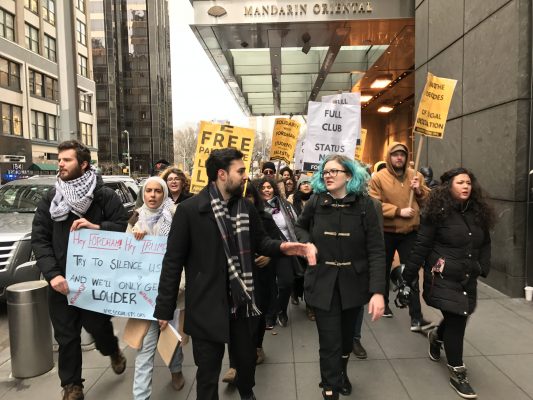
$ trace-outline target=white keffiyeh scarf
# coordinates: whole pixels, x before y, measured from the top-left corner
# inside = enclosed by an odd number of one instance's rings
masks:
[[[51,203],[50,208],[51,218],[55,221],[66,221],[70,212],[82,218],[89,208],[92,202],[94,197],[93,193],[96,186],[97,177],[95,168],[92,165],[81,177],[68,181],[63,181],[58,176],[55,186],[56,191]]]

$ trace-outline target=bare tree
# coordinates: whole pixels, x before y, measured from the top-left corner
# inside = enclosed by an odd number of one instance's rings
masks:
[[[174,136],[174,159],[177,164],[182,164],[184,171],[191,173],[196,148],[197,138],[197,130],[192,126],[186,126],[175,131]]]

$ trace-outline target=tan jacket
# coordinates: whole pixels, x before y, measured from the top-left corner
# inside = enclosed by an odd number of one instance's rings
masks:
[[[384,232],[401,233],[409,233],[418,229],[420,222],[420,208],[431,190],[426,186],[422,174],[410,168],[406,167],[402,176],[398,176],[392,167],[390,155],[393,149],[397,150],[403,148],[408,155],[408,150],[406,146],[398,142],[392,142],[388,149],[386,161],[387,167],[374,174],[369,185],[369,194],[373,197],[381,201],[382,205],[384,221]],[[400,217],[400,210],[409,206],[409,200],[411,191],[410,186],[410,182],[416,174],[419,178],[421,194],[415,196],[411,206],[415,211],[415,215],[410,218],[404,218]],[[406,165],[407,167],[409,161],[407,157]]]

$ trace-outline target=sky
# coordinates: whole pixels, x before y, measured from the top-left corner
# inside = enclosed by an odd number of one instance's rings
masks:
[[[211,62],[190,28],[189,24],[193,22],[193,10],[189,0],[168,0],[169,10],[172,82],[173,123],[174,130],[188,124],[195,125],[201,120],[229,120],[232,125],[248,127],[248,119],[243,113]]]

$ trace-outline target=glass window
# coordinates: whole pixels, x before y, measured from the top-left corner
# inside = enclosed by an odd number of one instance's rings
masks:
[[[41,0],[42,2],[42,11],[43,19],[49,22],[50,24],[55,25],[55,0]]]
[[[22,136],[22,107],[12,106],[13,122],[13,130],[12,134],[16,136]]]
[[[92,103],[91,105],[92,96],[80,90],[79,93],[79,100],[80,110],[83,111],[91,113],[92,111]]]
[[[54,79],[47,76],[45,76],[45,88],[44,97],[48,99],[55,100],[54,95],[55,97],[54,87],[54,83],[53,85]]]
[[[43,83],[44,78],[43,74],[40,73],[30,69],[29,74],[30,93],[37,96],[44,97],[44,93],[43,89],[44,81]]]
[[[80,130],[82,142],[83,143],[88,146],[92,146],[93,143],[92,138],[92,125],[84,123],[80,123]]]
[[[7,135],[13,135],[22,136],[22,108],[20,107],[4,103],[0,103],[1,115],[2,119],[2,123],[0,127],[0,133]]]
[[[81,12],[85,13],[85,0],[74,0],[76,4],[76,8],[78,8]],[[93,9],[92,11],[94,11]]]
[[[32,137],[39,139],[46,140],[46,117],[45,113],[32,110],[31,112],[32,122]]]
[[[87,77],[88,77],[87,62],[87,58],[83,56],[80,54],[78,54],[79,58],[79,71],[80,75]]]
[[[39,53],[39,30],[32,26],[33,25],[25,24],[25,42],[26,48],[33,51],[37,53]]]
[[[47,115],[48,129],[48,140],[52,140],[55,141],[57,137],[56,128],[57,130],[57,120],[55,115]]]
[[[85,46],[87,45],[86,26],[86,24],[79,20],[76,20],[76,21],[77,41],[81,44]]]
[[[37,14],[38,12],[38,0],[25,0],[25,7],[31,11]]]
[[[54,62],[56,62],[56,40],[53,38],[45,34],[44,37],[44,47],[45,57]]]
[[[0,8],[0,36],[12,41],[14,41],[14,15]]]
[[[0,56],[0,86],[15,90],[20,90],[20,65],[14,62]]]

